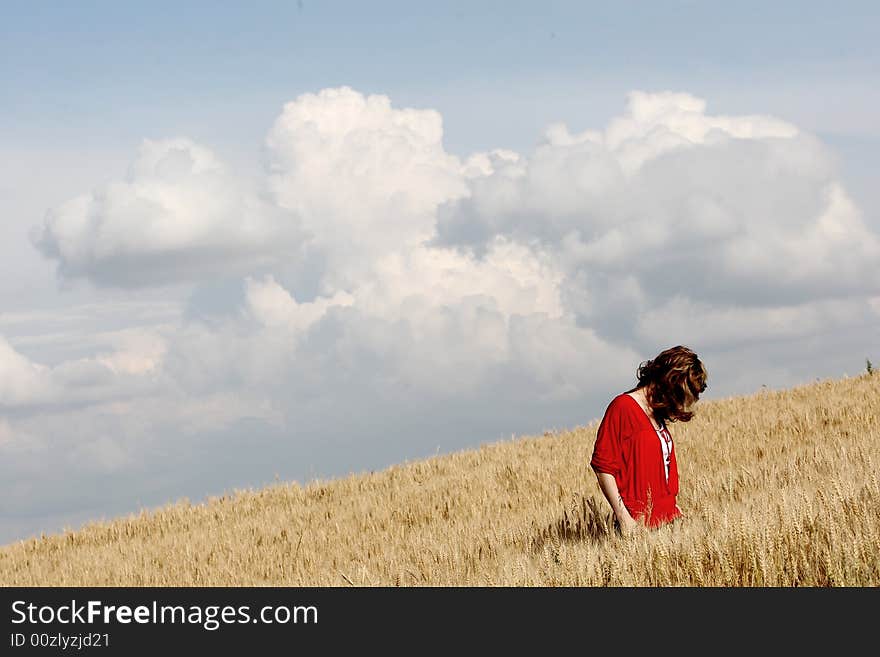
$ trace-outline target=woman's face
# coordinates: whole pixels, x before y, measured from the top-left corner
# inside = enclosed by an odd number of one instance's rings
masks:
[[[699,400],[700,395],[707,387],[704,380],[700,388],[698,388],[690,376],[685,377],[684,385],[685,411],[691,412],[694,406]]]

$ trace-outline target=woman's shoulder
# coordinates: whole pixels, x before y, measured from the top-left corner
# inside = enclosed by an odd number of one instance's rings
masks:
[[[620,405],[625,405],[629,408],[635,400],[628,392],[622,392],[617,395],[611,400],[611,404]]]
[[[624,392],[614,396],[607,406],[606,412],[611,411],[625,413],[631,413],[634,408],[634,403],[638,404],[628,393]]]

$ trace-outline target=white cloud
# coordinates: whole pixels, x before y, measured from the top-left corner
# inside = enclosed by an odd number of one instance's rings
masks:
[[[731,273],[741,278],[764,281],[771,286],[776,285],[809,287],[816,295],[824,295],[831,291],[839,295],[855,292],[869,292],[880,288],[880,267],[875,266],[880,259],[880,238],[866,227],[860,211],[848,196],[840,183],[833,180],[822,188],[822,201],[816,212],[800,224],[787,226],[772,223],[749,226],[749,230],[728,242],[721,253],[724,264]]]
[[[0,405],[10,406],[27,404],[49,398],[53,392],[49,374],[49,368],[29,361],[26,357],[15,351],[6,339],[0,336]]]
[[[268,133],[266,141],[270,161],[269,184],[280,206],[293,211],[314,239],[311,245],[328,257],[328,291],[351,286],[371,265],[373,260],[387,252],[416,246],[433,235],[435,210],[440,203],[463,195],[466,190],[463,180],[463,168],[458,158],[445,152],[442,143],[442,118],[436,110],[394,109],[387,95],[363,95],[348,87],[326,89],[317,94],[304,94],[286,105]]]
[[[527,340],[543,338],[522,330],[527,317],[559,326],[573,346],[580,340],[587,352],[601,348],[590,331],[570,326],[570,318],[566,319],[559,292],[561,274],[551,261],[528,248],[498,238],[483,261],[450,249],[419,246],[380,256],[352,291],[301,303],[272,276],[247,280],[242,318],[256,320],[256,325],[239,324],[233,316],[215,331],[195,322],[179,335],[169,357],[175,380],[186,381],[188,390],[206,390],[217,385],[245,382],[250,389],[261,385],[284,390],[307,388],[314,394],[332,394],[339,376],[373,378],[373,385],[390,400],[403,391],[454,396],[483,389],[502,367],[520,366],[527,375],[543,376],[549,362],[531,360]],[[565,356],[565,366],[572,367],[578,360]],[[571,377],[586,383],[578,373]]]
[[[462,247],[483,258],[487,245],[499,235],[540,250],[556,261],[564,275],[561,286],[563,300],[581,324],[596,327],[606,339],[633,340],[637,318],[678,295],[711,305],[773,305],[874,294],[880,289],[880,240],[868,227],[836,175],[834,158],[819,140],[788,123],[765,116],[713,116],[706,113],[706,101],[687,94],[631,92],[626,114],[611,121],[604,131],[588,130],[572,136],[564,124],[552,124],[545,132],[545,139],[530,157],[508,158],[468,179],[469,195],[442,205],[438,212],[438,236],[434,244]]]
[[[449,248],[434,248],[419,246],[394,252],[377,259],[369,276],[364,279],[354,292],[357,304],[370,314],[391,320],[401,317],[406,304],[417,305],[413,297],[419,297],[427,310],[458,303],[468,296],[483,295],[492,300],[506,317],[516,313],[544,313],[559,319],[564,311],[559,298],[558,287],[562,277],[554,263],[546,255],[500,237],[494,241],[484,260],[478,260]]]
[[[330,297],[323,297],[310,302],[298,303],[289,292],[276,282],[271,274],[266,276],[261,280],[256,280],[250,277],[246,277],[246,302],[248,313],[267,327],[287,326],[295,333],[300,333],[306,330],[326,313],[327,308],[334,305],[341,306],[351,305],[353,297],[342,290]]]
[[[115,344],[115,350],[99,354],[96,361],[110,368],[114,373],[133,374],[140,374],[158,370],[167,347],[165,338],[156,332],[142,329],[130,329],[114,332],[113,337]]]
[[[51,367],[34,362],[15,349],[4,336],[0,335],[0,409],[30,409],[38,413],[58,405],[90,405],[110,400],[137,397],[153,390],[158,383],[157,368],[165,348],[163,339],[144,330],[122,331],[122,343],[118,349],[100,354],[96,357],[70,359]]]
[[[589,131],[585,134],[612,152],[626,175],[639,170],[649,161],[671,151],[696,145],[711,145],[721,143],[730,138],[747,139],[794,138],[799,132],[795,126],[775,118],[755,115],[730,117],[705,115],[706,101],[688,94],[671,92],[648,93],[634,90],[629,95],[627,114],[611,121],[603,134]]]
[[[302,239],[293,217],[229,174],[210,150],[184,138],[143,141],[124,181],[113,182],[64,202],[47,213],[42,226],[32,228],[31,240],[45,256],[57,260],[59,275],[66,278],[85,277],[100,285],[121,287],[172,283],[276,261],[278,257],[295,253]]]

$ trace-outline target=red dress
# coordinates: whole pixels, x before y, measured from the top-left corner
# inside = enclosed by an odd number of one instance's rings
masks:
[[[654,527],[669,522],[682,515],[676,504],[679,482],[674,443],[671,448],[668,481],[665,472],[662,446],[656,430],[648,416],[636,400],[626,393],[621,393],[611,401],[600,424],[590,465],[597,472],[610,473],[615,477],[623,502],[632,517],[647,516],[647,525]]]

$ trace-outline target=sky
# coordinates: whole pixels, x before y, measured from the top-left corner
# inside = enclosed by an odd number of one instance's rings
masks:
[[[880,62],[877,3],[764,2],[301,2],[0,3],[0,253],[6,274],[0,278],[0,544],[138,512],[184,498],[194,501],[269,483],[333,478],[516,437],[582,426],[601,417],[611,397],[634,386],[638,364],[679,343],[695,349],[710,374],[704,400],[782,388],[864,372],[867,358],[880,363],[880,222],[876,173],[880,168]],[[584,486],[591,486],[587,464],[592,445],[584,444]]]

